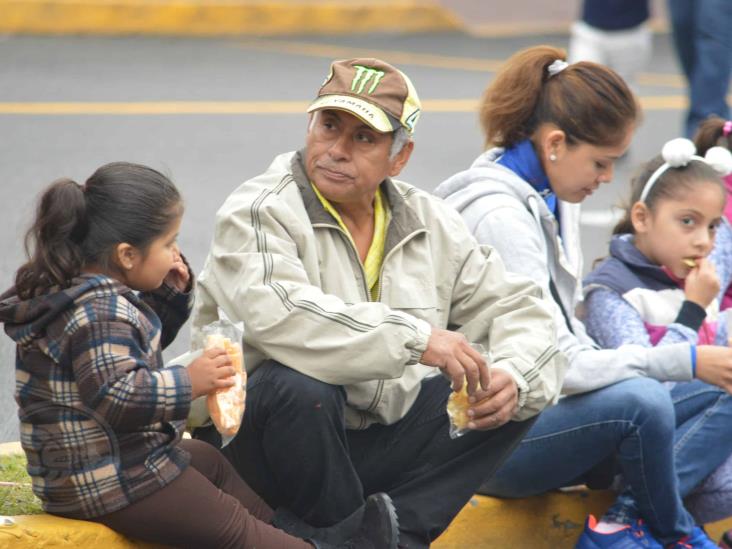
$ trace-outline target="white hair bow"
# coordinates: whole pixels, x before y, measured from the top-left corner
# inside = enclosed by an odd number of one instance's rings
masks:
[[[568,67],[570,65],[566,61],[558,59],[550,64],[547,68],[548,74],[549,72],[549,77],[553,77]]]
[[[715,146],[708,150],[704,157],[696,155],[696,148],[693,142],[685,138],[676,138],[667,142],[662,149],[662,157],[665,161],[650,177],[646,183],[640,196],[639,200],[644,203],[650,191],[658,179],[670,168],[677,168],[685,166],[692,160],[698,160],[706,163],[714,169],[719,175],[723,177],[732,173],[732,153],[724,147]]]

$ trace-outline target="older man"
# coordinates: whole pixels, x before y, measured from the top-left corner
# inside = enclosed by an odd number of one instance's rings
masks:
[[[218,212],[213,245],[199,282],[193,335],[223,312],[229,319],[245,322],[245,359],[249,375],[246,418],[238,435],[223,451],[243,476],[272,505],[285,506],[312,525],[329,525],[357,509],[369,494],[384,490],[392,496],[399,516],[402,547],[425,547],[442,532],[478,487],[506,458],[532,422],[524,422],[554,400],[560,384],[565,360],[557,351],[553,319],[535,284],[505,272],[497,253],[476,243],[457,214],[438,199],[395,179],[407,163],[414,147],[412,137],[422,106],[408,77],[394,67],[378,59],[353,59],[334,62],[312,106],[304,150],[278,155],[266,172],[240,185]],[[465,381],[472,402],[468,434],[452,440],[445,405],[452,387],[459,390]],[[490,375],[486,360],[470,343],[483,343],[491,362]]]

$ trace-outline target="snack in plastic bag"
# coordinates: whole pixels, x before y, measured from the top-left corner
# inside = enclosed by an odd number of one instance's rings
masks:
[[[451,439],[461,435],[468,429],[468,425],[470,418],[467,413],[470,406],[468,399],[467,388],[467,382],[464,382],[461,390],[457,392],[453,391],[448,398],[447,407],[447,412],[450,419],[450,433]]]
[[[469,431],[468,424],[471,420],[468,411],[471,406],[468,400],[469,396],[467,392],[467,380],[464,380],[460,391],[454,391],[449,395],[447,405],[447,413],[450,420],[449,434],[452,439],[458,438]],[[486,368],[490,368],[490,360],[487,359],[487,353],[484,347],[480,344],[472,343],[471,346],[482,355],[486,358]]]
[[[207,395],[207,406],[212,420],[222,437],[225,446],[235,436],[240,428],[245,408],[246,390],[246,381],[247,377],[243,362],[243,355],[240,343],[234,342],[224,334],[228,331],[231,336],[236,329],[233,325],[220,321],[206,327],[204,331],[206,338],[205,349],[220,348],[226,351],[236,372],[234,376],[235,385],[227,388],[219,389]]]

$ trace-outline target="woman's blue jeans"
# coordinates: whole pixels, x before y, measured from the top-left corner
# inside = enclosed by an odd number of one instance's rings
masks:
[[[481,492],[502,497],[522,497],[541,493],[577,482],[588,471],[611,455],[616,453],[630,492],[622,494],[606,516],[609,520],[628,521],[640,516],[646,521],[660,542],[669,543],[689,534],[693,526],[693,519],[683,506],[674,459],[674,445],[676,428],[674,404],[667,388],[655,380],[644,378],[627,380],[589,393],[564,398],[541,414],[518,448],[492,478],[482,486]],[[690,404],[696,399],[682,398],[679,403]]]
[[[732,454],[732,397],[720,388],[698,380],[678,383],[670,390],[675,412],[674,452],[679,494],[684,498]],[[635,494],[631,488],[626,488],[619,496],[608,514],[622,521],[634,516],[633,509],[637,510],[635,503]],[[732,514],[732,509],[726,509],[726,515]]]

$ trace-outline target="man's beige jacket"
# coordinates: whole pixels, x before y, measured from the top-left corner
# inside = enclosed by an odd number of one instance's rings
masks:
[[[301,153],[288,153],[277,156],[266,172],[244,183],[231,194],[217,213],[213,243],[198,283],[193,320],[193,343],[200,343],[201,327],[218,319],[221,311],[233,322],[243,321],[246,370],[253,372],[265,359],[272,359],[326,383],[345,386],[347,394],[346,425],[359,430],[373,423],[391,424],[404,416],[415,400],[423,379],[440,371],[418,363],[426,347],[432,326],[457,330],[489,350],[491,363],[510,372],[519,386],[519,406],[514,419],[528,419],[556,400],[566,363],[557,349],[553,316],[533,281],[505,272],[501,259],[490,247],[477,245],[458,213],[437,198],[403,182],[387,179],[381,187],[391,209],[377,302],[370,301],[363,268],[350,239],[315,196],[304,170]]]

